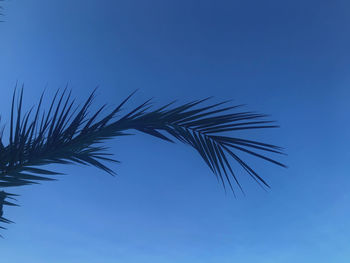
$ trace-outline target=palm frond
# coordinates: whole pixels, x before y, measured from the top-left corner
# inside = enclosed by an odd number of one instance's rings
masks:
[[[4,8],[2,7],[4,6],[0,5],[0,17],[3,17],[4,16],[3,12],[2,12]],[[2,20],[0,20],[0,22],[5,22]],[[3,0],[0,0],[0,2],[3,2]]]
[[[13,222],[8,219],[4,218],[3,215],[3,207],[4,205],[11,206],[18,206],[18,205],[7,200],[10,199],[17,201],[12,197],[18,195],[8,193],[4,191],[0,191],[0,222],[9,224]],[[0,226],[0,229],[7,229],[4,227]],[[0,233],[0,237],[3,238],[1,234]]]
[[[66,164],[75,163],[94,166],[114,176],[115,172],[102,163],[104,161],[119,162],[106,153],[106,148],[98,145],[109,139],[118,136],[130,135],[127,130],[136,130],[173,143],[174,139],[191,146],[200,154],[202,158],[221,183],[226,190],[227,184],[235,194],[235,185],[243,192],[236,174],[233,170],[228,158],[232,157],[254,180],[265,187],[269,187],[268,183],[249,165],[239,157],[239,153],[246,153],[285,168],[285,165],[261,153],[283,154],[283,148],[274,145],[238,137],[221,135],[225,132],[232,132],[244,130],[253,130],[279,127],[274,122],[266,120],[266,115],[248,111],[232,112],[242,105],[222,107],[227,101],[206,106],[200,106],[211,98],[194,101],[175,107],[170,108],[173,102],[151,111],[151,100],[146,101],[126,114],[116,119],[125,103],[133,96],[134,92],[125,99],[106,116],[100,117],[105,105],[98,109],[93,115],[89,116],[88,111],[95,96],[95,89],[80,108],[75,106],[75,101],[71,99],[71,91],[66,96],[67,88],[60,94],[57,90],[47,114],[41,110],[43,93],[34,112],[33,109],[22,114],[23,86],[19,95],[14,91],[12,100],[9,143],[4,147],[1,132],[0,141],[0,187],[10,187],[34,184],[47,180],[55,180],[52,176],[61,174],[37,167],[54,163]],[[4,199],[1,205],[12,205]],[[11,197],[7,192],[5,197]],[[18,104],[14,102],[18,97]]]

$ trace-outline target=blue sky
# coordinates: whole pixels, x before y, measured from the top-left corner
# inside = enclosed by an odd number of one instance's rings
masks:
[[[46,88],[48,97],[68,83],[78,101],[82,102],[95,87],[99,86],[96,106],[105,103],[115,105],[136,89],[140,89],[129,105],[129,109],[152,97],[160,105],[176,99],[181,103],[213,95],[213,102],[232,99],[234,104],[247,103],[246,109],[267,113],[280,124],[281,128],[247,135],[285,147],[289,156],[279,158],[290,167],[283,169],[255,159],[247,158],[273,188],[265,193],[240,170],[240,177],[247,195],[236,198],[224,191],[196,152],[181,143],[173,145],[142,134],[107,142],[122,164],[110,165],[119,175],[114,178],[92,167],[54,165],[50,168],[67,173],[59,181],[10,190],[19,195],[20,208],[6,208],[6,216],[16,222],[4,234],[7,238],[0,241],[1,260],[6,263],[77,262],[93,263],[176,262],[190,263],[235,262],[245,263],[306,262],[348,262],[350,257],[350,242],[349,115],[350,21],[348,1],[137,1],[66,1],[13,1],[4,2],[5,23],[0,23],[0,85],[1,89],[0,108],[3,123],[8,123],[11,96],[16,82],[25,85],[25,105],[29,108],[37,102],[42,91]]]

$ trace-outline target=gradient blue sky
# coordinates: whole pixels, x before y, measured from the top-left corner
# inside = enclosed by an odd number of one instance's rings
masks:
[[[79,1],[12,0],[4,3],[6,23],[0,23],[0,75],[2,123],[8,123],[11,96],[16,82],[25,84],[25,104],[28,108],[36,103],[45,87],[49,96],[68,83],[81,103],[98,84],[99,88],[95,106],[105,103],[114,106],[135,89],[140,89],[129,105],[129,110],[152,96],[160,106],[174,99],[183,102],[214,95],[213,103],[230,98],[235,104],[247,103],[247,109],[270,114],[282,125],[280,129],[262,131],[257,138],[285,147],[288,156],[279,159],[290,166],[286,170],[255,159],[249,159],[273,188],[265,193],[240,170],[247,195],[235,197],[225,193],[198,154],[189,147],[179,144],[173,145],[142,134],[108,142],[120,165],[110,165],[119,175],[114,178],[93,167],[69,166],[50,166],[66,173],[59,181],[11,190],[19,195],[20,208],[6,208],[6,216],[17,223],[3,233],[7,238],[0,241],[0,261],[6,263],[95,263],[134,262],[171,263],[292,262],[345,263],[350,261],[350,152],[349,127],[350,71],[350,1],[342,1],[163,1]]]

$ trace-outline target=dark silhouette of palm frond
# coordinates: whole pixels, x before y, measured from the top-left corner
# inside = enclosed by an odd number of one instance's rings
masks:
[[[111,157],[112,154],[106,152],[107,148],[100,145],[106,140],[118,136],[130,135],[127,131],[133,129],[156,137],[169,142],[177,140],[193,147],[200,155],[225,188],[229,186],[234,194],[236,185],[242,192],[243,190],[229,162],[229,157],[233,158],[255,181],[265,187],[269,187],[268,183],[249,165],[239,156],[239,152],[244,152],[285,168],[285,165],[260,153],[267,152],[275,154],[282,154],[282,148],[258,141],[235,137],[225,136],[220,133],[242,130],[273,128],[278,127],[275,123],[264,119],[266,115],[253,112],[229,112],[238,108],[243,105],[222,107],[227,101],[206,106],[200,106],[210,98],[190,102],[174,108],[173,102],[153,110],[151,100],[145,102],[124,115],[118,117],[123,106],[135,92],[130,95],[109,113],[105,116],[101,116],[101,112],[105,109],[106,104],[99,108],[93,115],[89,116],[88,111],[93,101],[95,94],[95,89],[82,107],[76,107],[70,91],[68,95],[66,88],[60,96],[57,90],[47,113],[41,111],[43,93],[35,111],[31,110],[22,114],[23,87],[16,106],[16,89],[13,95],[8,146],[4,146],[1,132],[0,137],[0,187],[13,187],[33,184],[47,180],[56,180],[51,177],[60,173],[38,167],[53,163],[66,164],[74,163],[94,166],[103,170],[112,175],[116,174],[102,162],[119,162]],[[16,205],[5,200],[7,198],[13,198],[11,194],[1,191],[0,205]],[[12,222],[2,217],[1,222],[7,223]]]
[[[8,201],[5,199],[8,199],[17,200],[12,197],[12,196],[16,196],[18,195],[8,193],[4,191],[0,191],[0,222],[5,223],[14,223],[8,219],[4,218],[3,215],[3,207],[4,205],[13,206],[19,206],[16,204]],[[6,229],[5,227],[1,226],[0,225],[0,229]],[[1,238],[3,236],[1,235],[0,235]]]
[[[3,7],[0,3],[0,18],[4,16],[3,12],[1,11],[3,11]],[[0,19],[0,22],[4,22],[4,21]],[[3,0],[0,0],[0,2],[3,2]]]

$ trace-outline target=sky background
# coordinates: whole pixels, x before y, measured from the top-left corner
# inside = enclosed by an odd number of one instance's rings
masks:
[[[247,104],[246,109],[269,114],[281,125],[280,129],[245,134],[284,147],[288,156],[277,158],[289,166],[287,170],[253,158],[247,159],[271,185],[271,191],[264,192],[238,168],[247,196],[226,194],[199,155],[189,147],[181,144],[171,144],[143,134],[108,141],[111,150],[122,163],[109,165],[119,174],[115,178],[93,167],[52,165],[53,170],[65,172],[59,181],[8,190],[21,195],[18,200],[20,208],[5,208],[5,217],[17,222],[1,233],[6,237],[0,241],[0,262],[13,263],[94,263],[135,262],[170,263],[289,262],[346,263],[350,258],[350,150],[350,99],[350,14],[350,2],[346,0],[320,1],[191,1],[143,1],[139,0],[115,1],[75,1],[14,0],[3,2],[6,23],[0,23],[0,110],[3,124],[9,127],[10,101],[15,84],[24,85],[24,102],[27,110],[38,102],[41,93],[46,87],[47,99],[51,98],[57,88],[63,88],[68,84],[78,101],[83,102],[95,87],[99,86],[95,107],[108,102],[110,109],[136,89],[140,89],[127,106],[130,110],[152,96],[159,106],[176,99],[183,103],[213,95],[212,103],[233,98],[232,104]]]

